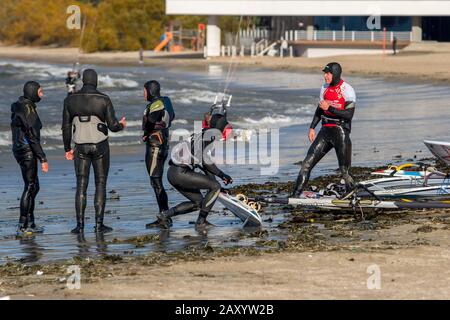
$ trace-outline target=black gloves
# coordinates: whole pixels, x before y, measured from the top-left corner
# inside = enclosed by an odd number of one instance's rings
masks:
[[[232,178],[228,175],[224,173],[222,173],[220,177],[224,182],[227,185],[233,183],[233,182]]]

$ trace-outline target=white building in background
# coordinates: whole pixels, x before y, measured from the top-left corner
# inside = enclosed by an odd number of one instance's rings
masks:
[[[290,0],[166,0],[166,14],[171,15],[204,15],[209,16],[207,30],[207,56],[219,56],[221,45],[221,31],[218,25],[218,16],[244,16],[277,17],[281,22],[288,17],[304,17],[305,23],[301,30],[287,29],[282,30],[282,34],[291,35],[307,41],[318,41],[317,32],[328,31],[329,36],[336,38],[336,32],[342,32],[337,35],[346,40],[348,36],[355,40],[355,32],[367,32],[368,30],[358,30],[364,27],[357,21],[372,16],[379,16],[387,20],[394,17],[404,17],[402,28],[408,28],[409,40],[413,42],[427,40],[450,41],[450,1],[440,0],[435,1],[403,0],[376,1],[366,0],[332,0],[324,1],[318,0],[312,1]],[[372,33],[372,42],[374,37]]]

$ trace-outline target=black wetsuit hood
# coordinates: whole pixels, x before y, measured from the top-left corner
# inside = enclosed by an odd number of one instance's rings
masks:
[[[161,87],[158,81],[153,80],[145,83],[144,87],[147,93],[147,100],[150,101],[155,100],[153,99],[158,98],[162,95],[160,93]]]
[[[340,64],[335,62],[330,62],[332,63],[327,64],[323,70],[322,71],[326,73],[330,72],[333,76],[332,81],[330,84],[330,86],[334,86],[338,85],[341,80],[342,70],[342,68]]]
[[[46,162],[46,156],[41,145],[40,132],[42,128],[42,124],[37,112],[35,103],[29,98],[22,96],[16,102],[11,105],[11,125],[13,152],[22,154],[31,151],[35,157],[42,162]]]
[[[86,70],[83,75],[83,80],[84,84],[83,88],[75,93],[68,96],[64,101],[63,121],[62,125],[64,146],[66,152],[72,149],[71,145],[73,132],[73,122],[76,117],[79,119],[83,117],[87,119],[94,116],[98,118],[103,124],[97,126],[98,131],[102,132],[107,139],[108,129],[113,132],[118,132],[124,129],[123,125],[119,121],[116,117],[114,108],[110,98],[106,95],[98,91],[95,87],[97,76],[96,72]]]
[[[86,69],[83,74],[83,82],[84,86],[92,86],[96,89],[98,85],[98,75],[96,71],[92,69]]]
[[[41,88],[40,84],[38,82],[32,81],[28,81],[24,86],[23,91],[24,97],[34,103],[37,103],[41,101],[41,99],[38,94],[39,88]]]

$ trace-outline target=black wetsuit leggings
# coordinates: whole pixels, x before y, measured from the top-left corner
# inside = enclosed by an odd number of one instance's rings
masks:
[[[214,205],[220,192],[221,186],[212,175],[210,176],[202,173],[196,172],[192,169],[188,167],[173,165],[171,165],[168,171],[168,180],[178,191],[190,201],[181,203],[169,210],[173,212],[169,215],[174,216],[189,213],[200,209],[199,217],[206,218]],[[200,190],[208,190],[204,197]]]
[[[343,178],[346,184],[347,190],[351,190],[354,186],[353,178],[349,175],[349,170],[351,163],[352,144],[350,138],[350,132],[340,126],[336,126],[332,127],[322,127],[316,138],[309,149],[307,155],[302,164],[301,170],[298,176],[294,190],[294,193],[300,194],[304,189],[309,180],[311,171],[320,160],[333,148],[335,149],[338,160],[340,170]]]
[[[163,185],[162,179],[164,170],[164,165],[166,160],[168,156],[168,145],[152,145],[148,143],[146,149],[145,161],[146,163],[147,171],[150,177],[152,187],[153,187],[159,208],[160,212],[168,210],[168,198],[167,194]]]
[[[20,204],[20,216],[19,223],[21,228],[34,227],[34,219],[35,199],[40,189],[38,175],[38,162],[32,151],[28,150],[23,151],[15,151],[14,155],[17,161],[20,166],[24,183],[24,188],[21,199]]]
[[[95,195],[94,204],[96,215],[96,224],[102,224],[104,215],[106,196],[106,186],[110,163],[110,155],[109,144],[107,140],[97,144],[80,144],[75,146],[75,156],[74,158],[75,170],[77,178],[77,187],[75,203],[78,224],[84,226],[84,215],[87,201],[86,194],[88,187],[91,163],[94,169],[95,181]]]

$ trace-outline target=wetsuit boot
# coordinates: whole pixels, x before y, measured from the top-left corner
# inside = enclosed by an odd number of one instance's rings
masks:
[[[208,222],[206,219],[209,213],[210,212],[200,211],[199,216],[196,222],[196,228],[201,229],[203,229],[209,227],[213,227],[214,225]]]
[[[19,222],[16,233],[17,236],[22,236],[26,234],[26,232],[28,225],[27,217],[25,216],[21,216],[19,220]]]
[[[71,233],[76,234],[83,234],[84,230],[84,213],[82,214],[78,214],[77,212],[77,218],[76,216],[77,222],[77,227],[72,230],[71,229]]]
[[[307,164],[303,164],[302,168],[297,178],[296,182],[294,186],[293,191],[289,197],[294,198],[298,198],[301,196],[304,189],[309,179],[310,171],[310,166]]]
[[[344,197],[345,197],[355,189],[355,184],[354,180],[349,173],[349,168],[346,166],[340,166],[340,169],[343,180],[344,178],[345,186],[345,194],[341,196]]]
[[[100,233],[106,233],[114,231],[112,230],[114,229],[103,224],[104,216],[104,214],[96,214],[96,221],[95,232]]]
[[[302,187],[303,185],[302,181],[304,180],[300,172],[299,176],[298,176],[292,192],[289,196],[291,198],[298,198],[301,196],[302,192]]]
[[[146,225],[147,228],[158,227],[160,227],[164,229],[169,229],[173,224],[171,217],[175,216],[175,212],[174,208],[171,208],[171,209],[163,211],[157,215],[157,220],[154,222]]]
[[[156,217],[158,218],[154,221],[150,223],[146,224],[146,228],[148,229],[160,227],[165,223],[158,217]],[[169,226],[169,227],[172,226],[173,223],[171,218],[167,218]],[[161,215],[164,213],[162,212],[158,214]]]
[[[345,180],[346,190],[348,192],[352,191],[355,187],[355,183],[354,180],[349,173],[349,168],[346,166],[341,166],[340,169],[343,179]]]
[[[152,176],[151,181],[152,186],[154,189],[155,193],[158,204],[160,210],[160,214],[161,214],[166,211],[168,211],[168,198],[164,188],[162,184],[162,180],[160,177],[154,178]],[[158,217],[157,220],[154,221],[148,224],[146,224],[146,228],[148,229],[161,226],[161,221]],[[172,225],[172,222],[170,218],[168,218],[170,226]]]
[[[42,233],[44,232],[44,228],[40,226],[37,226],[35,223],[34,213],[30,213],[28,217],[28,226],[27,231],[28,231],[32,233]]]

